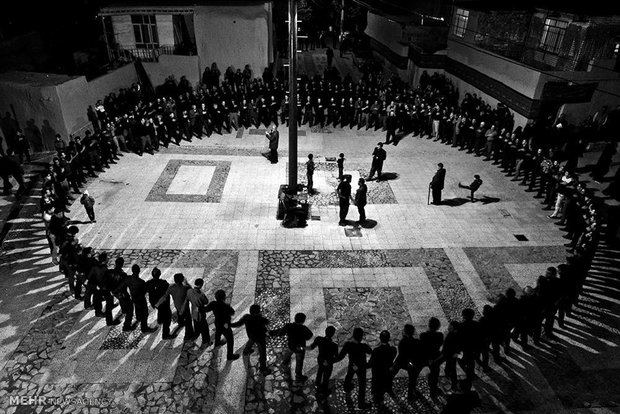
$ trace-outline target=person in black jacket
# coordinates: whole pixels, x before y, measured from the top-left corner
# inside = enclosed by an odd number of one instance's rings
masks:
[[[364,179],[360,178],[358,181],[358,188],[355,195],[354,202],[358,210],[359,216],[358,224],[364,224],[366,221],[365,207],[367,203],[367,186]]]
[[[414,337],[415,333],[415,327],[410,324],[406,324],[403,329],[403,334],[398,346],[398,355],[396,358],[392,367],[392,372],[394,377],[402,369],[406,370],[408,374],[408,399],[413,399],[415,391],[417,376],[421,369],[420,366],[423,359],[422,356],[422,350],[420,341]]]
[[[386,158],[386,152],[383,148],[383,143],[379,142],[374,150],[372,155],[373,157],[371,165],[371,169],[367,178],[366,179],[367,181],[371,181],[376,171],[377,175],[377,179],[381,181],[382,175],[382,171],[383,163]]]
[[[357,375],[359,388],[358,395],[358,407],[361,409],[367,409],[372,406],[365,401],[366,383],[366,370],[370,367],[367,365],[366,354],[372,354],[372,350],[366,343],[362,343],[364,331],[358,327],[353,330],[352,338],[345,343],[336,360],[336,362],[343,360],[348,354],[349,360],[348,367],[343,386],[345,392],[350,393],[353,388],[352,380],[354,375]]]
[[[441,204],[442,191],[444,186],[446,171],[444,167],[443,163],[438,163],[438,168],[429,185],[432,191],[432,195],[433,199],[432,204],[437,205]]]
[[[215,291],[215,301],[209,302],[205,309],[206,312],[212,311],[215,318],[215,347],[227,344],[227,360],[235,360],[239,358],[239,354],[234,353],[234,340],[231,325],[231,318],[235,311],[230,305],[225,302],[226,298],[226,293],[222,290]],[[220,340],[223,335],[226,341]]]
[[[369,363],[372,371],[372,385],[371,387],[374,401],[379,404],[383,402],[385,392],[392,394],[392,382],[393,378],[390,371],[391,366],[397,353],[396,348],[389,344],[390,339],[390,335],[389,331],[385,330],[380,333],[380,345],[373,350]]]
[[[342,180],[338,186],[336,191],[339,198],[339,226],[346,226],[346,217],[348,213],[350,204],[351,194],[351,186],[349,182],[350,178],[350,175],[345,175]]]
[[[470,198],[471,202],[475,202],[474,195],[475,193],[479,188],[482,184],[482,179],[481,181],[480,175],[476,174],[475,176],[474,174],[474,179],[470,185],[462,185],[460,181],[458,184],[459,188],[462,188],[470,190]]]
[[[151,272],[152,279],[146,282],[146,288],[149,298],[149,302],[153,308],[157,308],[157,322],[162,325],[162,340],[174,339],[177,335],[171,335],[170,328],[172,315],[170,305],[169,298],[164,299],[163,306],[156,307],[155,306],[166,293],[170,284],[167,281],[160,279],[161,275],[161,270],[155,266]]]
[[[303,313],[297,313],[294,318],[294,322],[285,324],[282,328],[270,331],[270,336],[279,336],[286,335],[288,347],[285,352],[283,359],[283,363],[285,366],[289,366],[292,355],[295,354],[296,361],[295,374],[295,379],[299,381],[303,381],[307,380],[307,376],[303,375],[303,366],[306,348],[306,341],[312,338],[313,334],[308,327],[304,325],[307,316]]]
[[[398,120],[395,114],[395,112],[391,111],[388,115],[386,122],[386,139],[385,144],[389,144],[396,139],[396,132]],[[389,140],[392,139],[392,141]]]
[[[462,316],[463,320],[460,326],[460,338],[463,355],[460,361],[461,365],[468,379],[473,381],[475,369],[475,362],[478,358],[480,351],[480,345],[482,338],[480,326],[479,322],[474,320],[475,313],[471,308],[462,309]]]
[[[269,320],[262,316],[260,305],[256,304],[250,305],[249,313],[242,316],[238,321],[231,324],[232,327],[237,327],[245,324],[248,341],[243,352],[244,355],[249,355],[253,353],[253,345],[256,344],[259,351],[259,362],[260,370],[263,375],[268,375],[272,371],[266,367],[266,343],[267,325],[269,325]]]
[[[146,288],[146,282],[140,278],[140,268],[136,263],[131,267],[132,274],[126,277],[122,283],[122,285],[127,286],[134,306],[136,319],[140,322],[141,330],[144,333],[150,333],[155,331],[155,329],[148,327],[148,310],[146,298],[147,291]]]
[[[335,327],[329,325],[325,330],[325,337],[317,336],[310,346],[310,349],[319,348],[319,352],[317,358],[317,374],[315,384],[319,393],[329,394],[329,382],[333,369],[334,362],[338,355],[338,346],[332,339],[336,331]]]
[[[428,330],[420,334],[420,341],[422,350],[424,357],[424,364],[428,366],[430,371],[428,379],[431,397],[433,398],[437,396],[439,392],[438,386],[439,370],[439,366],[434,362],[440,358],[441,352],[440,350],[444,340],[444,334],[438,331],[441,325],[439,319],[431,317],[428,323]]]

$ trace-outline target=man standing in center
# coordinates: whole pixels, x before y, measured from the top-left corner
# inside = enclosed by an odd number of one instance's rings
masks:
[[[313,185],[313,174],[315,169],[315,165],[313,159],[313,154],[308,154],[308,161],[306,162],[307,174],[307,191],[309,195],[310,195],[314,194]]]
[[[433,200],[432,204],[436,205],[440,205],[441,201],[442,191],[444,187],[445,176],[446,172],[442,163],[438,163],[438,168],[429,185],[431,187]]]
[[[337,192],[339,199],[339,218],[340,216],[339,225],[342,226],[346,226],[346,216],[347,216],[350,204],[351,192],[351,186],[349,182],[350,178],[350,175],[345,175],[340,183],[337,188]]]
[[[382,177],[382,171],[383,163],[386,158],[386,152],[383,148],[383,143],[379,142],[374,150],[372,155],[373,157],[371,167],[371,169],[367,178],[367,181],[371,181],[376,171],[377,175],[379,181]]]
[[[358,223],[363,225],[366,221],[365,206],[367,203],[367,186],[363,178],[359,178],[358,183],[358,188],[355,195],[354,203],[358,209],[359,217]]]

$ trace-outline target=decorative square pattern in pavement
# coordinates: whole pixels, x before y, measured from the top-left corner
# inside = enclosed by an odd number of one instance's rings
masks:
[[[515,282],[505,264],[516,264],[547,263],[554,262],[557,264],[564,263],[566,256],[566,252],[563,246],[521,246],[517,247],[493,247],[487,248],[469,247],[463,248],[469,259],[492,297],[497,297],[500,293],[504,293],[507,288],[513,288],[520,292],[521,287]]]
[[[401,289],[396,287],[376,287],[374,288],[323,288],[328,325],[334,325],[337,329],[335,341],[342,344],[352,336],[353,328],[360,327],[365,331],[365,339],[372,347],[379,344],[378,336],[381,331],[388,330],[392,339],[399,339],[403,324],[412,322]]]
[[[219,203],[221,199],[224,187],[229,173],[231,162],[227,161],[195,160],[170,160],[157,181],[147,196],[146,201],[151,202],[189,202],[212,203]],[[216,167],[205,194],[169,194],[168,192],[170,187],[182,166],[205,166]]]
[[[315,162],[314,187],[317,192],[309,197],[310,203],[316,206],[326,206],[330,205],[335,206],[339,204],[336,189],[339,183],[338,174],[338,168],[336,163],[328,162]],[[366,182],[368,189],[367,198],[368,204],[398,204],[388,180],[375,180]],[[368,168],[358,164],[349,163],[345,165],[345,175],[348,171],[352,171],[356,173],[351,183],[352,189],[352,195],[354,195],[357,187],[357,178],[367,176],[369,172],[369,165]],[[298,163],[298,182],[306,184],[307,182],[305,163]],[[324,181],[320,183],[319,180]]]
[[[477,309],[443,249],[410,249],[412,250],[316,251],[259,251],[256,300],[261,303],[265,315],[276,328],[289,321],[292,314],[303,311],[309,315],[308,326],[318,335],[327,324],[337,325],[340,345],[349,337],[354,327],[361,326],[367,332],[366,341],[373,346],[378,343],[377,336],[381,330],[388,329],[396,341],[405,323],[426,324],[429,316],[437,316],[445,324],[447,319],[459,319],[461,310],[465,307]],[[341,379],[332,380],[335,391],[329,398],[327,412],[325,403],[317,400],[310,383],[300,383],[292,380],[289,366],[281,365],[285,342],[270,342],[268,358],[273,373],[265,377],[261,376],[254,365],[246,383],[246,413],[267,413],[286,412],[305,413],[328,412],[351,412],[356,405],[355,392],[351,394],[352,400],[343,392]],[[399,408],[393,412],[413,413],[438,412],[437,408],[429,397],[427,386],[418,386],[425,393],[411,403],[399,398],[385,403]],[[405,382],[398,378],[395,387],[403,389]]]

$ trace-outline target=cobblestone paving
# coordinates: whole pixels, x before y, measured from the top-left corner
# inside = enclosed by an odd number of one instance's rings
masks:
[[[511,287],[520,292],[520,288],[510,275],[509,271],[505,268],[504,264],[511,263],[546,263],[555,262],[559,264],[564,262],[566,258],[566,252],[564,246],[526,246],[522,247],[508,247],[486,248],[467,247],[463,249],[472,263],[487,288],[488,292],[494,297]]]
[[[224,187],[229,173],[231,162],[227,161],[195,160],[170,160],[157,181],[147,196],[146,201],[153,202],[190,202],[213,203],[219,203],[221,199]],[[206,194],[167,194],[168,189],[179,169],[182,165],[201,166],[216,166],[215,171],[211,180]]]
[[[364,330],[365,334],[364,340],[373,347],[379,344],[378,336],[381,331],[388,330],[394,340],[400,338],[403,324],[411,322],[411,318],[407,309],[401,289],[397,288],[385,287],[381,288],[323,288],[324,294],[328,325],[333,325],[337,330],[335,340],[339,343],[343,343],[352,336],[353,328],[360,327]]]
[[[259,251],[256,299],[272,324],[271,328],[277,328],[290,320],[290,268],[354,268],[377,267],[423,267],[436,293],[446,316],[450,319],[459,319],[461,310],[465,307],[477,309],[443,249],[402,249],[398,250],[374,250],[352,251],[331,250],[315,251]],[[376,334],[384,329],[388,329],[394,339],[399,339],[403,323],[411,322],[400,288],[323,288],[328,322],[338,327],[338,340],[341,344],[349,337],[354,327],[361,326],[368,334],[366,339],[373,347],[378,342]],[[275,371],[263,379],[254,366],[254,375],[249,375],[246,391],[246,412],[269,413],[289,412],[300,413],[323,412],[354,412],[356,406],[346,399],[341,380],[334,381],[336,391],[330,396],[328,403],[317,401],[311,385],[292,381],[289,372],[281,368],[282,353],[286,345],[281,339],[268,338],[269,366]],[[422,390],[422,396],[411,404],[404,401],[390,401],[392,412],[407,413],[439,412],[429,396],[427,387],[419,386]],[[399,392],[395,395],[407,395]],[[353,402],[357,398],[352,394]],[[378,412],[385,412],[383,407]]]
[[[257,289],[289,287],[290,280],[289,275],[289,268],[353,268],[376,267],[410,267],[419,266],[423,268],[437,295],[446,316],[450,319],[460,319],[460,312],[467,307],[477,309],[461,280],[458,276],[443,249],[395,249],[387,250],[342,251],[338,250],[310,251],[259,251],[259,265],[257,279]]]
[[[317,206],[326,206],[330,205],[337,206],[339,203],[336,189],[339,183],[337,163],[333,162],[315,162],[315,173],[323,170],[326,174],[326,181],[334,191],[327,193],[319,193],[309,196],[310,204]],[[380,181],[376,180],[367,182],[368,191],[367,196],[368,204],[398,204],[388,180]],[[307,184],[306,169],[305,163],[298,163],[298,182]],[[361,177],[366,177],[369,171],[367,167],[356,164],[348,164],[346,168],[358,171]],[[352,193],[354,196],[357,183],[352,183]]]
[[[144,383],[140,382],[68,383],[45,383],[46,367],[63,347],[64,340],[70,335],[77,320],[81,318],[83,313],[74,309],[76,302],[65,289],[52,297],[35,324],[28,331],[8,361],[0,378],[0,412],[10,412],[17,407],[9,404],[8,395],[33,396],[67,399],[77,396],[85,400],[62,405],[62,410],[56,405],[42,406],[39,412],[58,412],[69,413],[96,410],[113,413],[150,412],[182,413],[189,412],[203,413],[210,412],[214,399],[218,375],[217,368],[220,350],[203,349],[192,342],[184,342],[177,361],[172,382]],[[176,250],[120,249],[106,251],[110,257],[123,256],[127,264],[138,263],[143,266],[178,267],[204,267],[203,276],[209,282],[206,294],[212,298],[215,290],[223,289],[230,293],[233,287],[238,258],[237,251]],[[119,327],[114,327],[108,333],[101,349],[136,349],[142,347],[141,341],[146,337],[137,332],[123,333]],[[18,406],[18,412],[30,412],[27,406]]]
[[[267,358],[272,372],[269,376],[262,376],[258,369],[258,358],[254,355],[246,359],[245,363],[250,365],[247,386],[245,413],[249,414],[282,413],[292,413],[296,414],[309,413],[352,413],[363,412],[372,413],[435,414],[439,412],[441,408],[437,401],[431,399],[427,381],[425,377],[420,377],[417,386],[419,393],[411,402],[404,398],[407,394],[407,377],[396,377],[393,384],[394,396],[386,395],[384,405],[380,406],[373,403],[372,409],[361,411],[357,408],[358,394],[357,380],[353,380],[354,388],[352,392],[346,393],[343,388],[344,380],[340,379],[331,379],[330,384],[331,393],[328,398],[317,398],[314,377],[305,382],[296,381],[292,379],[290,369],[282,364],[283,353],[277,348],[268,348]],[[371,403],[371,378],[366,383],[366,401]]]

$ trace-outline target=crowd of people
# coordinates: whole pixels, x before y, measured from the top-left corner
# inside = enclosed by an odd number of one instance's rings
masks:
[[[181,273],[175,274],[171,285],[160,277],[162,272],[155,266],[148,281],[141,279],[141,268],[135,263],[127,275],[123,257],[117,257],[111,267],[107,253],[80,244],[76,234],[80,231],[65,215],[74,195],[80,195],[91,222],[95,220],[92,196],[80,190],[89,175],[93,176],[115,162],[123,151],[155,151],[161,146],[249,125],[288,123],[286,79],[256,78],[244,71],[239,78],[230,70],[220,82],[218,68],[212,66],[200,86],[194,90],[184,77],[177,84],[171,77],[153,98],[144,93],[138,84],[108,96],[87,111],[96,133],[72,137],[68,144],[58,135],[55,144],[57,153],[44,177],[41,208],[52,258],[66,278],[73,296],[110,325],[118,325],[122,317],[124,332],[138,328],[146,334],[156,331],[148,322],[149,306],[157,312],[163,340],[173,339],[181,328],[187,341],[202,338],[202,347],[227,345],[227,359],[236,360],[232,328],[245,326],[249,340],[243,354],[252,354],[254,346],[258,347],[260,372],[270,374],[266,356],[267,337],[285,335],[288,340],[283,362],[288,366],[294,354],[296,362],[295,380],[307,380],[302,371],[306,350],[318,348],[316,385],[318,394],[326,397],[334,364],[348,357],[345,391],[352,391],[352,378],[357,375],[359,408],[369,408],[365,395],[366,369],[372,372],[372,397],[379,404],[391,392],[393,377],[403,369],[408,374],[408,398],[415,398],[417,380],[423,368],[429,368],[428,380],[432,398],[442,393],[438,380],[442,365],[454,393],[447,404],[476,404],[476,394],[471,389],[476,366],[488,371],[490,355],[498,365],[506,363],[514,340],[527,352],[531,341],[537,346],[543,337],[553,341],[555,322],[561,327],[578,300],[598,243],[600,224],[591,195],[575,174],[581,144],[562,119],[545,126],[532,124],[516,129],[510,112],[502,103],[493,108],[474,94],[467,94],[459,103],[457,90],[443,74],[423,75],[415,89],[394,77],[385,83],[319,78],[300,81],[298,123],[312,126],[337,125],[386,131],[388,142],[408,133],[440,141],[492,161],[538,196],[565,229],[569,247],[567,262],[551,268],[532,286],[527,286],[520,295],[511,287],[491,305],[485,305],[479,319],[473,309],[463,309],[461,321],[451,321],[444,336],[438,318],[429,319],[428,330],[417,336],[413,325],[405,325],[397,348],[392,346],[389,331],[380,332],[380,344],[374,349],[363,342],[364,331],[356,326],[352,338],[341,347],[333,341],[335,328],[330,326],[310,344],[313,334],[304,324],[307,316],[298,313],[292,322],[272,330],[257,303],[251,306],[248,314],[233,322],[234,310],[226,301],[227,292],[218,290],[213,301],[206,297],[204,280],[196,279],[191,286]],[[208,311],[214,313],[214,343],[207,320]],[[465,378],[459,385],[456,366],[461,366]],[[174,306],[178,327],[171,331]],[[339,155],[340,178],[345,156]],[[314,169],[310,155],[307,169]],[[121,310],[114,315],[116,301]]]

